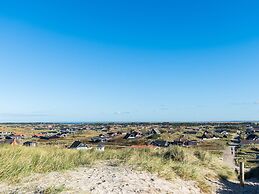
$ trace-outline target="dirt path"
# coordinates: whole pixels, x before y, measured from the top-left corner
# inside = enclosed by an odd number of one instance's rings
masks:
[[[63,172],[55,172],[43,175],[42,174],[34,175],[25,179],[18,185],[8,185],[4,184],[0,185],[0,193],[40,193],[50,187],[60,187],[64,186],[65,190],[61,193],[82,193],[105,194],[118,194],[116,193],[125,194],[137,193],[146,194],[160,193],[189,194],[196,194],[201,193],[193,181],[185,181],[178,179],[171,181],[167,181],[149,173],[135,171],[128,167],[99,165],[93,168],[77,168],[79,169]]]
[[[250,180],[245,180],[245,186],[243,187],[240,186],[239,181],[232,181],[222,180],[221,182],[217,182],[216,185],[218,188],[216,193],[219,194],[259,194],[259,185],[258,181]],[[239,168],[235,165],[234,156],[235,158],[235,154],[233,150],[232,151],[230,146],[229,146],[224,150],[223,155],[223,162],[227,165],[233,169],[237,169]]]
[[[259,194],[259,183],[255,181],[251,180],[247,181],[246,182],[244,187],[241,187],[238,181],[231,181],[223,180],[225,181],[218,182],[217,185],[218,188],[216,194]]]
[[[231,168],[234,169],[236,168],[234,159],[235,155],[233,154],[235,154],[233,150],[232,151],[230,146],[227,146],[224,151],[223,154],[223,162]]]

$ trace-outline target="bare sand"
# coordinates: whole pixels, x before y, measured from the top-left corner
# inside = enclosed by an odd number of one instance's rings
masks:
[[[131,167],[117,166],[113,166],[104,164],[100,164],[91,168],[83,167],[68,171],[62,172],[54,172],[46,174],[36,174],[23,179],[16,185],[0,184],[0,193],[44,193],[44,190],[50,187],[64,187],[63,193],[82,193],[105,194],[129,194],[134,193],[149,194],[158,193],[164,194],[168,193],[179,194],[198,194],[202,192],[200,190],[193,181],[185,181],[180,179],[176,179],[172,181],[168,181],[157,176],[146,172],[135,171]]]
[[[116,166],[109,164],[99,164],[93,167],[81,167],[76,169],[63,172],[53,172],[45,174],[36,174],[23,178],[19,183],[15,184],[0,183],[0,193],[9,194],[9,193],[44,194],[48,188],[63,188],[61,193],[88,194],[86,193],[97,194],[136,194],[134,193],[147,194],[198,194],[202,193],[194,181],[187,181],[177,178],[174,180],[169,181],[150,173],[134,170],[130,167],[122,166]],[[253,194],[259,194],[259,182],[251,180],[247,181],[245,187],[241,187],[237,181],[228,181],[208,180],[213,188],[212,193],[217,194],[242,194],[246,193]]]

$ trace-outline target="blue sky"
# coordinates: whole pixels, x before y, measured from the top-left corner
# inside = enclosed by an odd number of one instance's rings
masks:
[[[198,1],[150,1],[144,0],[118,1],[85,1],[81,0],[69,1],[62,0],[28,1],[9,0],[0,2],[0,122],[35,121],[151,121],[214,121],[237,120],[259,120],[259,11],[259,2],[255,0],[247,1],[236,0]]]

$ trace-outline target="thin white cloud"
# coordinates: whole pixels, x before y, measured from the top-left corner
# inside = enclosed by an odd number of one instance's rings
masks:
[[[116,115],[121,115],[130,114],[130,112],[125,112],[117,111],[113,113]]]

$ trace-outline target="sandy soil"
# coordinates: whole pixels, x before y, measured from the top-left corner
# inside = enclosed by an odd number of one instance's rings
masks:
[[[238,168],[235,166],[234,157],[235,157],[231,150],[230,146],[227,146],[224,151],[223,154],[223,162],[228,166],[233,169]]]
[[[100,164],[91,168],[83,167],[64,172],[54,172],[46,174],[37,174],[24,178],[18,185],[9,185],[4,183],[0,183],[0,193],[31,193],[44,194],[46,189],[51,187],[56,188],[64,187],[62,193],[78,193],[107,194],[129,194],[134,193],[147,194],[164,194],[168,193],[177,194],[198,194],[202,193],[193,181],[185,181],[180,179],[176,179],[172,181],[168,181],[158,177],[155,175],[145,172],[136,171],[129,167],[117,166],[104,164]],[[207,180],[210,182],[213,189],[212,193],[217,194],[259,194],[259,183],[253,180],[247,181],[245,187],[241,187],[238,181],[227,181]]]
[[[0,184],[0,193],[43,193],[44,190],[52,186],[57,187],[65,186],[62,193],[82,193],[105,194],[128,194],[132,193],[151,194],[155,193],[192,194],[196,194],[201,193],[200,189],[191,181],[185,181],[178,179],[171,181],[165,180],[149,173],[136,171],[128,167],[106,165],[102,164],[92,168],[77,168],[79,169],[63,172],[55,172],[42,175],[43,174],[38,174],[25,178],[17,185]]]
[[[217,186],[216,194],[259,194],[259,185],[258,180],[247,180],[244,187],[240,186],[239,182],[237,181],[229,181],[225,180],[223,181],[215,183],[217,184],[216,188]]]

